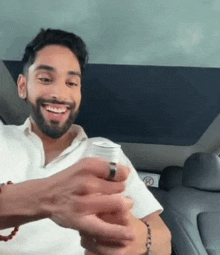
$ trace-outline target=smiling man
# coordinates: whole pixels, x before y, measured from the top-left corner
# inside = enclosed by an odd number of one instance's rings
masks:
[[[21,231],[9,242],[0,244],[0,249],[3,254],[41,254],[66,255],[71,254],[78,255],[86,253],[91,254],[115,255],[119,254],[134,255],[144,254],[152,241],[149,254],[167,255],[171,253],[171,234],[159,215],[163,209],[147,189],[130,162],[121,149],[117,170],[105,160],[100,158],[85,158],[86,152],[94,142],[104,143],[110,146],[115,146],[113,142],[103,138],[88,138],[82,127],[73,124],[79,112],[81,100],[81,89],[84,72],[88,57],[85,43],[75,34],[59,30],[47,29],[40,32],[34,40],[27,45],[23,59],[23,73],[18,76],[18,88],[19,96],[31,105],[30,117],[20,126],[2,126],[0,132],[1,147],[0,152],[0,177],[3,183],[10,179],[16,184],[0,187],[0,229],[5,229],[19,225]],[[112,178],[113,169],[115,174]]]
[[[47,46],[38,52],[38,57],[34,64],[30,67],[26,76],[20,75],[18,82],[22,97],[24,96],[32,106],[32,114],[31,112],[32,119],[43,133],[52,138],[59,138],[66,133],[76,118],[81,100],[81,73],[79,64],[77,59],[72,53],[70,56],[70,50],[61,46],[55,45]],[[57,98],[57,95],[65,95],[64,103],[59,101],[60,97]],[[26,79],[29,84],[35,84],[33,92],[33,85],[25,89]],[[53,99],[51,99],[51,84],[53,84],[52,89]],[[57,63],[57,59],[62,54],[62,58]],[[64,84],[66,85],[60,88],[60,84]],[[59,78],[58,70],[59,70],[61,74]],[[28,90],[30,94],[27,98]],[[72,70],[66,72],[68,69]]]

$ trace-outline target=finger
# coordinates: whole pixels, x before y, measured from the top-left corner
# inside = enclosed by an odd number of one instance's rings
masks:
[[[81,243],[82,247],[86,249],[90,252],[97,254],[101,254],[110,255],[119,254],[119,250],[121,255],[122,250],[125,250],[125,246],[119,242],[111,240],[113,241],[106,240],[108,241],[101,240],[97,238],[93,238],[88,236],[81,236]]]
[[[132,241],[128,240],[120,240],[105,238],[103,237],[95,238],[89,235],[84,234],[80,233],[81,238],[81,242],[86,245],[83,246],[87,250],[90,245],[95,243],[97,245],[113,247],[125,247],[130,245]],[[89,246],[87,246],[88,243]]]
[[[133,205],[134,201],[131,199],[117,194],[109,195],[99,195],[93,194],[91,195],[83,196],[76,198],[78,201],[75,200],[74,206],[74,210],[78,213],[89,214],[110,213],[113,212],[127,212]]]
[[[78,163],[81,170],[84,169],[84,172],[95,175],[97,177],[107,180],[109,176],[110,170],[110,165],[108,161],[104,159],[100,158],[84,158]],[[129,168],[118,163],[117,166],[117,170],[116,175],[114,179],[115,182],[119,182],[124,181],[128,178],[130,172]]]
[[[121,193],[125,190],[126,184],[125,182],[110,182],[106,180],[98,178],[94,176],[89,175],[86,175],[78,177],[78,181],[76,185],[74,186],[73,193],[80,195],[84,195],[98,193],[105,195],[106,194],[112,194]]]
[[[79,221],[79,227],[76,228],[82,233],[92,236],[96,238],[104,238],[111,239],[124,240],[133,241],[135,238],[134,232],[133,232],[132,228],[131,228],[127,226],[122,226],[114,224],[107,223],[102,220],[95,215],[86,215],[80,220]]]
[[[127,202],[126,206],[127,204],[127,209],[130,210],[132,209],[134,204],[134,200],[130,197],[129,196],[125,196],[125,197],[127,200],[125,201],[130,201],[130,203]]]
[[[105,222],[115,224],[121,225],[128,226],[129,222],[129,213],[125,212],[118,212],[114,213],[110,213],[106,214],[107,213],[103,214],[103,213],[98,215],[98,217],[105,221]]]
[[[127,240],[119,240],[113,239],[101,238],[97,238],[97,241],[96,241],[99,245],[103,246],[116,247],[125,247],[131,244],[131,241]]]
[[[117,181],[119,182],[110,181],[112,182],[102,179],[100,179],[100,190],[104,191],[103,194],[112,194],[121,193],[125,191],[126,186],[126,182],[120,181],[122,182]]]

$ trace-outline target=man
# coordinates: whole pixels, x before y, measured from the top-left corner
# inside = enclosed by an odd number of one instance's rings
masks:
[[[139,255],[145,253],[148,237],[148,228],[144,222],[150,224],[152,242],[151,249],[154,254],[166,255],[171,253],[171,237],[169,231],[159,216],[162,209],[160,205],[146,188],[129,161],[121,150],[116,172],[115,166],[100,158],[86,158],[86,152],[93,142],[104,142],[109,146],[115,145],[110,141],[103,138],[88,139],[82,128],[77,125],[72,125],[77,116],[81,101],[81,87],[86,63],[88,58],[85,44],[80,37],[64,31],[48,29],[40,32],[32,42],[27,45],[23,59],[23,73],[18,76],[18,90],[19,96],[32,106],[30,116],[22,126],[1,126],[0,133],[0,158],[1,171],[0,176],[1,182],[13,181],[14,185],[6,185],[1,188],[0,199],[0,229],[4,229],[3,234],[9,233],[7,228],[19,225],[20,229],[16,236],[8,242],[0,242],[0,249],[3,254],[54,254],[72,254],[77,255],[84,254],[85,249],[87,254],[113,254]]]

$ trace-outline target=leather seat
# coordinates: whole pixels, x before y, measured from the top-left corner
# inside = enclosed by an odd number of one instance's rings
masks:
[[[163,207],[166,207],[166,198],[168,191],[169,191],[181,185],[182,185],[182,181],[183,167],[177,166],[169,166],[165,168],[164,168],[159,181],[159,186],[158,188],[154,187],[148,187],[148,188],[155,197],[160,203]]]
[[[0,116],[0,123],[6,124],[5,120],[1,117],[1,114]]]
[[[2,60],[0,60],[0,92],[1,90],[0,97],[0,114],[7,124],[15,125],[19,125],[23,124],[27,117],[28,117],[31,110],[29,105],[25,103],[25,101],[19,98],[16,84],[11,74],[10,73]]]
[[[163,214],[162,217],[172,233],[172,244],[177,255],[220,255],[220,159],[216,154],[206,153],[194,153],[185,162],[184,167],[182,185],[169,191],[167,197],[166,209]]]
[[[177,166],[169,166],[165,168],[164,169],[161,175],[159,182],[159,188],[164,190],[169,191],[177,187],[182,185],[182,179],[183,171],[183,167]]]

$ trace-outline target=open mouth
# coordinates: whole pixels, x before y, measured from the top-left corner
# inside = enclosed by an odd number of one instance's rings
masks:
[[[69,115],[66,113],[69,113],[70,107],[66,105],[52,104],[42,104],[42,107],[48,118],[52,119],[56,119],[61,120],[67,115]]]

